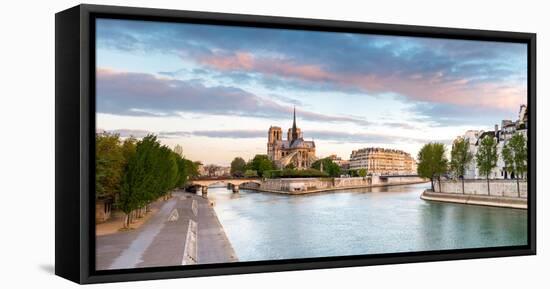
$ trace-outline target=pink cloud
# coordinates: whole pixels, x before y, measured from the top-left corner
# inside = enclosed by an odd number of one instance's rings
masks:
[[[250,70],[254,69],[255,62],[253,56],[249,53],[238,52],[234,55],[225,57],[223,56],[218,56],[204,57],[202,60],[204,63],[217,68],[221,70],[235,70],[239,69]]]
[[[253,72],[255,71],[267,74],[296,77],[313,81],[326,80],[330,80],[331,74],[325,71],[318,65],[308,65],[298,64],[292,61],[282,58],[259,58],[250,53],[244,52],[238,52],[232,55],[217,55],[200,58],[202,63],[220,70],[243,70]]]
[[[518,105],[526,101],[527,89],[525,85],[493,83],[487,82],[476,83],[468,79],[448,79],[443,71],[438,71],[430,75],[420,74],[405,75],[398,73],[383,76],[371,74],[333,73],[316,64],[302,64],[285,58],[267,57],[259,57],[247,52],[238,52],[230,55],[214,55],[199,59],[201,63],[220,70],[229,71],[242,71],[315,82],[331,83],[342,88],[355,88],[370,93],[394,92],[405,96],[413,100],[441,103],[465,106],[484,107],[506,110],[516,110]]]

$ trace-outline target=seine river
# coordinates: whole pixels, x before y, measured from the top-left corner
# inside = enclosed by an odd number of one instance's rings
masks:
[[[381,188],[348,190],[326,193],[296,196],[273,194],[242,190],[237,195],[224,188],[209,188],[208,198],[215,200],[215,210],[240,261],[247,261],[368,254],[498,246],[523,245],[527,244],[527,211],[523,210],[431,202],[419,199],[421,194],[430,184],[421,184]]]

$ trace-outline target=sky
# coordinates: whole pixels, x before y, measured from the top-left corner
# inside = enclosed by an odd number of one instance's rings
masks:
[[[96,129],[139,138],[151,133],[157,134],[161,142],[171,147],[181,144],[186,158],[206,164],[228,165],[237,155],[246,159],[267,152],[267,134],[270,126],[280,126],[285,134],[292,125],[292,110],[296,107],[297,125],[302,129],[304,140],[315,140],[317,158],[335,154],[348,160],[352,150],[368,147],[402,149],[415,157],[423,144],[436,141],[450,145],[453,139],[470,129],[490,130],[503,119],[516,120],[521,104],[527,104],[527,48],[526,44],[295,30],[105,19],[98,19],[96,25]]]

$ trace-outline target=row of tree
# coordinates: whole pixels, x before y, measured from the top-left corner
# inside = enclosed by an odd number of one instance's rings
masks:
[[[418,154],[418,165],[417,172],[421,177],[430,178],[433,192],[434,189],[434,179],[440,180],[441,176],[450,173],[456,178],[462,179],[462,190],[464,194],[464,176],[469,165],[475,159],[475,164],[480,175],[486,177],[488,194],[490,194],[489,178],[492,172],[497,167],[498,157],[497,142],[494,136],[485,136],[481,140],[475,155],[470,151],[469,139],[458,139],[453,143],[451,151],[451,160],[447,160],[445,145],[441,143],[428,143],[422,147]],[[504,169],[516,178],[518,197],[520,193],[519,179],[526,177],[527,171],[527,143],[525,137],[520,133],[515,133],[507,142],[502,149],[501,155],[505,165]]]
[[[177,145],[173,150],[166,146],[160,144],[155,135],[149,135],[140,140],[133,138],[126,138],[123,142],[117,134],[96,134],[96,198],[111,198],[115,200],[115,206],[126,214],[124,226],[128,227],[131,221],[132,212],[138,212],[138,216],[142,214],[144,209],[153,201],[168,194],[173,189],[184,186],[189,178],[198,175],[197,164],[184,158],[181,146]]]
[[[259,154],[247,162],[242,157],[236,157],[231,163],[230,174],[235,177],[262,177],[267,178],[290,177],[328,177],[338,177],[343,174],[359,177],[365,177],[367,173],[366,169],[352,170],[342,170],[341,167],[330,158],[326,158],[320,159],[314,162],[309,170],[296,170],[293,164],[289,164],[283,170],[278,170],[274,162],[270,160],[267,155]]]
[[[337,164],[331,159],[327,157],[328,158],[319,159],[314,162],[313,161],[312,168],[324,172],[329,175],[327,176],[334,177],[338,177],[340,176],[342,172],[340,166]]]
[[[239,177],[264,177],[264,172],[273,170],[277,169],[275,163],[269,159],[267,155],[263,154],[256,154],[255,157],[247,162],[241,157],[236,157],[231,163],[230,172],[232,176]]]
[[[264,178],[272,178],[270,179],[279,178],[306,178],[310,177],[317,178],[330,177],[327,173],[313,168],[305,169],[298,170],[293,168],[287,168],[280,170],[276,170],[264,171]]]

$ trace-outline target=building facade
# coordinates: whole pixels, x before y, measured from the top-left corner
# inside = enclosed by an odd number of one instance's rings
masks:
[[[467,130],[464,135],[457,138],[454,140],[456,141],[464,139],[468,142],[469,146],[469,151],[473,153],[474,156],[477,149],[477,142],[483,131],[477,130]],[[465,173],[464,177],[468,179],[473,179],[478,174],[477,169],[476,163],[477,162],[473,161],[467,164],[465,169]]]
[[[308,141],[304,140],[301,129],[296,126],[296,112],[294,108],[293,121],[293,125],[287,132],[287,139],[283,140],[283,135],[281,127],[271,126],[268,131],[267,154],[270,160],[274,161],[278,168],[280,169],[291,166],[297,169],[303,169],[310,168],[312,164],[316,159],[315,152],[315,145],[314,141]]]
[[[405,175],[416,174],[416,161],[412,158],[410,154],[400,150],[370,147],[352,151],[350,157],[349,166],[351,170],[366,169],[369,174],[378,175]]]
[[[345,160],[338,156],[334,154],[333,154],[328,157],[328,158],[334,162],[336,164],[343,170],[348,170],[350,166],[350,162],[349,160]]]
[[[493,170],[489,176],[489,178],[498,179],[507,179],[515,177],[512,172],[507,172],[505,168],[505,163],[502,156],[502,149],[515,133],[521,133],[527,141],[528,117],[526,105],[521,105],[518,115],[518,119],[516,121],[506,120],[502,120],[499,128],[498,124],[494,125],[494,130],[485,131],[479,130],[468,130],[463,136],[459,136],[456,140],[461,139],[467,139],[470,145],[469,147],[470,151],[474,156],[472,160],[467,166],[464,177],[467,179],[473,179],[484,178],[486,177],[479,174],[475,157],[482,139],[486,137],[494,137],[497,143],[497,152],[498,156],[497,165]]]

